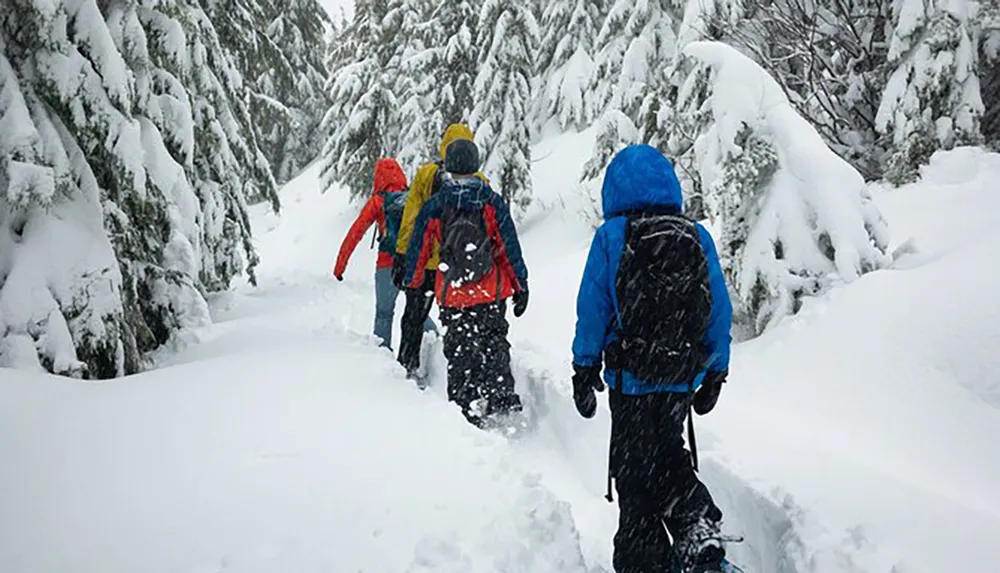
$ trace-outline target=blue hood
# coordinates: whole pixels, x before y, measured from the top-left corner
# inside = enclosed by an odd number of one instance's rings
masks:
[[[632,145],[619,152],[607,168],[602,190],[603,213],[606,220],[632,211],[653,210],[680,213],[682,208],[682,191],[673,166],[667,158],[650,145]]]

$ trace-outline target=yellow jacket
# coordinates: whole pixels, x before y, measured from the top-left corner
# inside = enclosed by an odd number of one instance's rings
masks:
[[[399,229],[396,251],[401,255],[405,255],[412,236],[416,220],[423,206],[433,191],[433,186],[439,167],[437,161],[421,166],[414,177],[411,184]],[[439,149],[440,156],[442,163],[445,158],[447,148],[450,143],[460,139],[474,140],[474,134],[468,126],[461,124],[452,124],[445,130]],[[439,246],[434,244],[432,256],[425,267],[430,270],[436,270],[439,264]],[[482,174],[478,174],[481,178],[486,179]]]

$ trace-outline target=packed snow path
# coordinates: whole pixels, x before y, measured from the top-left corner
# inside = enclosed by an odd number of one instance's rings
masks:
[[[537,150],[539,203],[521,225],[531,276],[532,302],[524,319],[511,319],[517,387],[538,419],[537,428],[514,441],[473,429],[444,398],[444,363],[439,347],[431,346],[431,390],[420,393],[371,338],[373,254],[361,246],[341,284],[326,275],[355,210],[338,193],[318,194],[315,169],[284,189],[282,218],[259,212],[256,222],[263,262],[260,288],[243,287],[211,301],[215,324],[180,337],[178,348],[161,356],[160,369],[128,379],[92,385],[2,369],[0,377],[0,572],[69,572],[464,572],[607,571],[618,511],[604,500],[608,422],[606,404],[592,421],[579,419],[568,396],[575,289],[591,234],[579,215],[586,210],[564,174],[577,168],[589,145],[588,136],[565,136]],[[905,241],[895,269],[875,274],[807,305],[802,314],[735,352],[731,380],[714,415],[697,420],[704,477],[726,513],[726,531],[748,537],[734,554],[749,572],[938,572],[973,569],[992,559],[992,544],[1000,535],[1000,460],[994,442],[1000,431],[1000,309],[995,301],[1000,273],[985,266],[1000,245],[1000,200],[990,187],[1000,176],[1000,157],[962,149],[943,158],[926,175],[924,184],[878,196],[899,244]]]

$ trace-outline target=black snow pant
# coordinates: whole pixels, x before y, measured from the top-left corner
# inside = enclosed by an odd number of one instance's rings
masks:
[[[424,330],[424,324],[428,317],[434,302],[434,291],[436,280],[436,270],[425,270],[424,281],[420,287],[415,289],[405,288],[405,307],[401,322],[401,337],[398,358],[398,362],[410,373],[416,371],[420,366],[420,353]]]
[[[482,426],[484,417],[521,410],[521,400],[514,390],[515,384],[510,365],[510,345],[507,339],[509,327],[506,317],[506,301],[465,308],[441,308],[441,323],[447,328],[444,338],[444,352],[448,361],[447,376],[449,400],[458,404],[469,421],[478,426]],[[485,410],[475,408],[476,401],[485,397]]]
[[[689,409],[690,395],[685,393],[666,393],[641,396],[631,396],[612,390],[609,397],[612,414],[612,451],[611,468],[616,480],[620,512],[619,527],[614,539],[613,567],[616,573],[668,573],[672,561],[671,540],[703,517],[719,523],[723,515],[714,503],[706,487],[697,477],[683,439],[684,425]]]

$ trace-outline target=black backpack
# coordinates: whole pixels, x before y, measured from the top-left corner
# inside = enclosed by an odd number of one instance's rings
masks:
[[[493,267],[494,263],[493,243],[487,232],[484,215],[481,209],[471,210],[461,210],[447,207],[441,218],[441,235],[440,258],[446,286],[457,287],[477,282],[487,275]]]
[[[621,321],[619,350],[621,366],[646,383],[693,383],[695,377],[704,367],[708,358],[704,340],[708,326],[712,304],[706,256],[702,247],[698,229],[694,222],[680,215],[641,214],[628,217],[624,248],[615,283]]]

